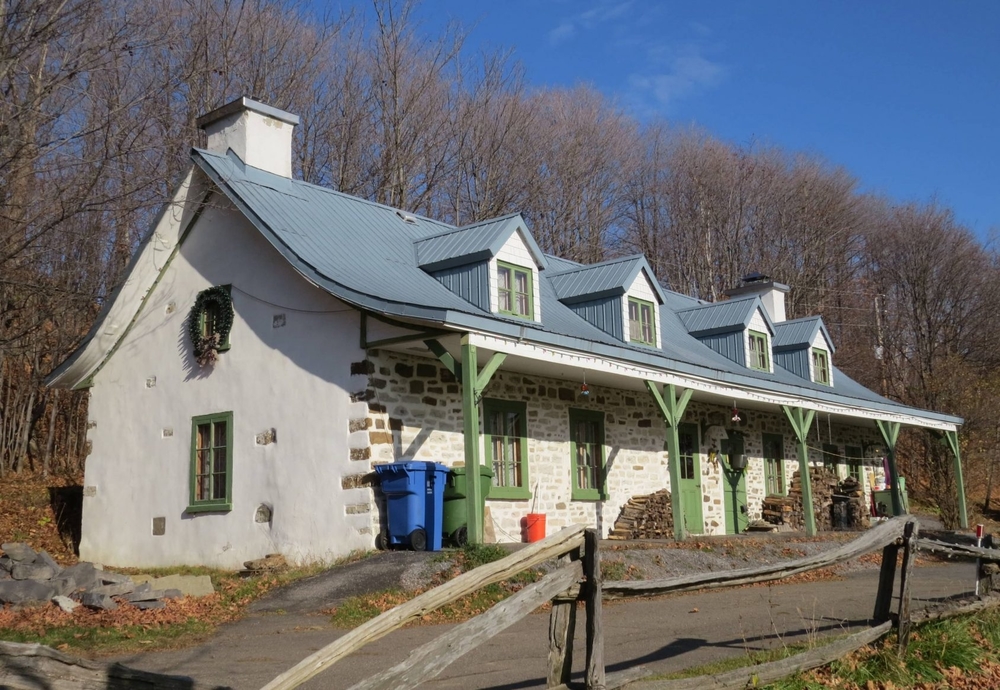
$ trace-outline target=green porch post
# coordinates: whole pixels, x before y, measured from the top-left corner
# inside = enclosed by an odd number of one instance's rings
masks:
[[[480,461],[479,446],[479,404],[484,390],[494,374],[505,360],[507,355],[495,352],[479,372],[478,368],[477,351],[466,334],[461,340],[461,363],[457,362],[439,341],[431,339],[424,341],[429,349],[462,384],[462,398],[464,449],[466,476],[467,534],[468,543],[477,544],[482,542],[483,536],[482,491],[479,474]]]
[[[900,429],[900,423],[888,421],[875,420],[887,448],[887,456],[890,474],[891,492],[893,507],[893,515],[897,516],[905,514],[896,460],[895,450]]]
[[[960,456],[960,448],[957,433],[957,431],[945,431],[945,437],[954,455],[957,490],[958,506],[960,517],[960,526],[964,529],[968,529],[968,518],[962,466]]]
[[[671,487],[671,500],[675,539],[682,540],[688,536],[684,518],[682,494],[680,487],[681,476],[678,425],[683,417],[687,405],[693,393],[691,389],[684,390],[678,399],[675,384],[666,384],[663,396],[655,383],[647,380],[645,384],[664,418],[667,427],[668,464]]]
[[[464,449],[466,476],[467,538],[470,544],[482,544],[483,532],[483,517],[481,505],[481,488],[478,474],[480,465],[479,444],[479,418],[478,401],[475,386],[478,368],[476,347],[469,342],[469,336],[463,336],[461,343],[461,370]]]
[[[798,441],[799,469],[803,500],[803,510],[807,536],[815,536],[817,533],[811,488],[811,481],[808,457],[808,433],[814,419],[815,411],[783,405],[782,409],[788,419]]]

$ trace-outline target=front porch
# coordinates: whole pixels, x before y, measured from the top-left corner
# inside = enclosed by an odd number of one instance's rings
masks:
[[[626,501],[637,495],[670,489],[674,527],[675,539],[692,534],[733,534],[761,516],[766,495],[787,492],[795,471],[801,472],[804,503],[811,504],[810,467],[828,466],[841,477],[857,474],[867,497],[874,484],[884,482],[882,451],[892,452],[900,423],[924,420],[877,419],[871,410],[855,410],[640,368],[630,365],[478,334],[419,334],[369,341],[369,400],[371,462],[390,462],[405,458],[436,461],[451,466],[491,463],[497,477],[485,503],[485,516],[478,515],[480,497],[470,495],[470,540],[482,541],[484,528],[500,541],[521,541],[521,520],[529,513],[545,513],[550,531],[576,523],[594,527],[606,538]],[[583,419],[596,437],[593,445],[579,442]],[[512,426],[501,433],[494,427],[502,417]],[[596,457],[596,471],[589,477],[585,465]],[[806,518],[806,533],[816,533],[815,521]]]

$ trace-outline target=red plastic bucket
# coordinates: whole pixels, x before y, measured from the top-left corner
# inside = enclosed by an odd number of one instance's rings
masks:
[[[528,513],[524,519],[524,524],[525,540],[529,543],[540,541],[544,539],[546,535],[546,514]]]

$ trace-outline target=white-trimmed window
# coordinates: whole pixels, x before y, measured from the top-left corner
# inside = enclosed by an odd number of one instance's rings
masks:
[[[814,382],[826,385],[831,385],[829,356],[827,351],[814,347],[812,350],[812,361],[814,376]]]
[[[770,349],[767,334],[761,332],[750,330],[748,332],[749,354],[749,366],[753,369],[765,371],[770,371]]]
[[[653,346],[657,345],[656,334],[654,305],[648,301],[630,297],[628,301],[629,319],[629,336],[631,342],[640,344]]]
[[[530,319],[534,319],[533,300],[533,278],[531,269],[499,261],[497,265],[498,311],[502,314]]]

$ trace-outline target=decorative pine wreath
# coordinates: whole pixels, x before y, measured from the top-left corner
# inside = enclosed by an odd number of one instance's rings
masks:
[[[214,364],[221,344],[227,340],[234,322],[234,310],[231,296],[227,288],[222,286],[215,286],[199,292],[188,318],[188,333],[194,348],[195,357],[201,366]],[[215,333],[209,336],[202,336],[202,323],[205,310],[210,303],[214,303],[216,307],[217,317],[215,324]]]

